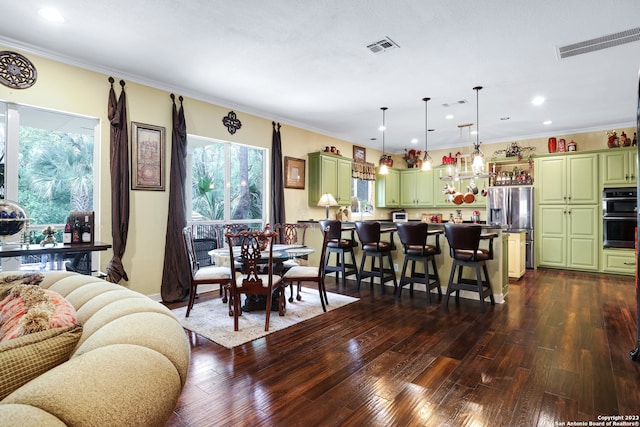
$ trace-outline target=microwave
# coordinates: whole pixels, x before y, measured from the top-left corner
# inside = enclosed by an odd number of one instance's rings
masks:
[[[392,212],[392,221],[395,222],[408,222],[409,218],[409,216],[407,212]]]

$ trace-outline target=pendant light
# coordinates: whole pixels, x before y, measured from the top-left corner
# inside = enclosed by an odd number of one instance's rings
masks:
[[[426,97],[422,99],[425,103],[425,149],[423,159],[422,167],[422,171],[426,171],[431,170],[431,162],[432,158],[428,155],[428,146],[427,142],[428,138],[428,113],[427,108],[428,102],[431,98]]]
[[[385,122],[385,113],[388,108],[386,107],[381,107],[382,113],[382,157],[380,161],[380,165],[379,172],[380,175],[385,175],[389,173],[388,169],[386,156],[385,151],[385,129],[386,131]]]
[[[473,159],[472,164],[472,169],[475,174],[482,174],[484,167],[484,155],[480,149],[479,132],[479,92],[482,88],[482,86],[477,86],[472,89],[476,91],[476,142],[474,146],[474,150],[472,154]]]

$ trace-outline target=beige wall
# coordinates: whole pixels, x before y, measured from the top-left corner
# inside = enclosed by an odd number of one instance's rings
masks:
[[[111,243],[109,151],[109,123],[107,117],[108,76],[67,65],[33,55],[27,54],[38,70],[38,82],[30,89],[16,90],[0,85],[0,100],[99,118],[101,126],[99,146],[99,179],[95,186],[100,200],[95,208],[98,220],[96,231],[98,240]],[[161,285],[169,191],[131,191],[131,223],[127,247],[123,262],[130,279],[125,285],[144,294],[159,294]],[[242,123],[242,128],[232,136],[220,121],[232,109],[187,98],[184,102],[188,133],[196,135],[269,148],[271,143],[271,120],[235,111]],[[168,92],[127,81],[126,88],[128,103],[129,120],[166,127],[167,132],[167,185],[168,189],[171,143],[171,102]],[[335,146],[346,156],[351,157],[353,145],[347,142],[282,124],[283,155],[305,159],[307,153],[321,150],[326,146]],[[285,189],[286,215],[288,221],[324,217],[323,208],[308,207],[306,190]],[[606,146],[605,131],[565,136],[567,142],[572,138],[578,142],[578,150],[602,148]],[[537,147],[536,153],[546,153],[546,137],[519,143],[522,145],[533,145]],[[507,143],[482,146],[488,156],[496,150],[506,148]],[[381,151],[367,148],[367,161],[376,163]],[[100,255],[100,268],[105,268],[113,253],[109,251]],[[394,155],[395,167],[404,167],[401,155]],[[431,152],[436,164],[446,151]],[[119,76],[115,76],[117,93],[120,94]],[[380,210],[375,216],[382,218],[386,216],[386,211]],[[631,137],[634,130],[626,129],[627,134]]]

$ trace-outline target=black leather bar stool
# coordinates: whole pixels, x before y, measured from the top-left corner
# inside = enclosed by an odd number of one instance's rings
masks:
[[[429,231],[428,223],[423,222],[416,223],[404,223],[398,224],[397,229],[404,255],[404,259],[397,296],[400,298],[403,287],[409,285],[410,296],[413,297],[413,293],[414,283],[420,283],[426,285],[427,301],[431,303],[431,289],[437,289],[439,298],[442,298],[442,291],[435,259],[435,256],[441,254],[440,242],[440,236],[443,232],[440,230]],[[423,272],[416,272],[416,263],[423,266]],[[434,244],[429,244],[427,241],[430,236],[436,237]],[[411,263],[410,274],[407,276],[407,269]],[[431,272],[428,265],[431,264]]]
[[[381,223],[372,221],[370,222],[356,222],[356,230],[362,246],[363,253],[357,283],[357,287],[359,290],[362,279],[370,277],[371,288],[373,285],[373,278],[376,277],[380,278],[383,294],[384,292],[384,284],[388,281],[393,280],[394,288],[395,293],[397,289],[397,281],[395,272],[393,266],[391,251],[394,247],[392,242],[381,241]],[[364,269],[367,257],[371,258],[371,268],[368,270]],[[384,268],[384,259],[388,260],[389,267]],[[379,264],[376,267],[376,258]]]
[[[351,240],[342,238],[342,223],[337,220],[321,220],[319,221],[322,231],[329,233],[325,258],[325,274],[332,272],[336,272],[336,281],[338,281],[341,273],[342,275],[342,287],[346,288],[346,277],[353,274],[358,275],[358,270],[355,259],[354,248],[358,245],[353,236],[353,231]],[[332,252],[336,254],[336,265],[330,265],[330,260]],[[346,258],[346,254],[351,255],[351,262],[347,263]]]
[[[493,259],[493,239],[498,235],[494,233],[483,235],[481,226],[473,224],[447,224],[445,226],[445,234],[450,247],[450,254],[453,260],[446,295],[445,302],[447,311],[450,293],[456,292],[456,303],[459,303],[459,290],[465,290],[478,292],[480,300],[481,312],[486,312],[485,299],[490,296],[491,305],[495,305],[486,264],[486,261]],[[474,267],[476,279],[466,279],[462,277],[464,267]],[[489,240],[489,249],[479,248],[481,239]],[[453,279],[457,268],[458,276],[456,283]],[[484,280],[481,278],[484,273]]]

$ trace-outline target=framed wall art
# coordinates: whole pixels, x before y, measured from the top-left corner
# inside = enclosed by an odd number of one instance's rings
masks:
[[[305,160],[289,157],[285,157],[285,188],[301,189],[305,189]]]
[[[366,160],[366,148],[354,145],[353,146],[353,160],[356,161],[361,162],[365,162]]]
[[[132,167],[131,178],[131,188],[135,190],[165,191],[165,128],[163,127],[139,123],[131,121],[132,132],[131,130],[132,139],[131,160]]]

